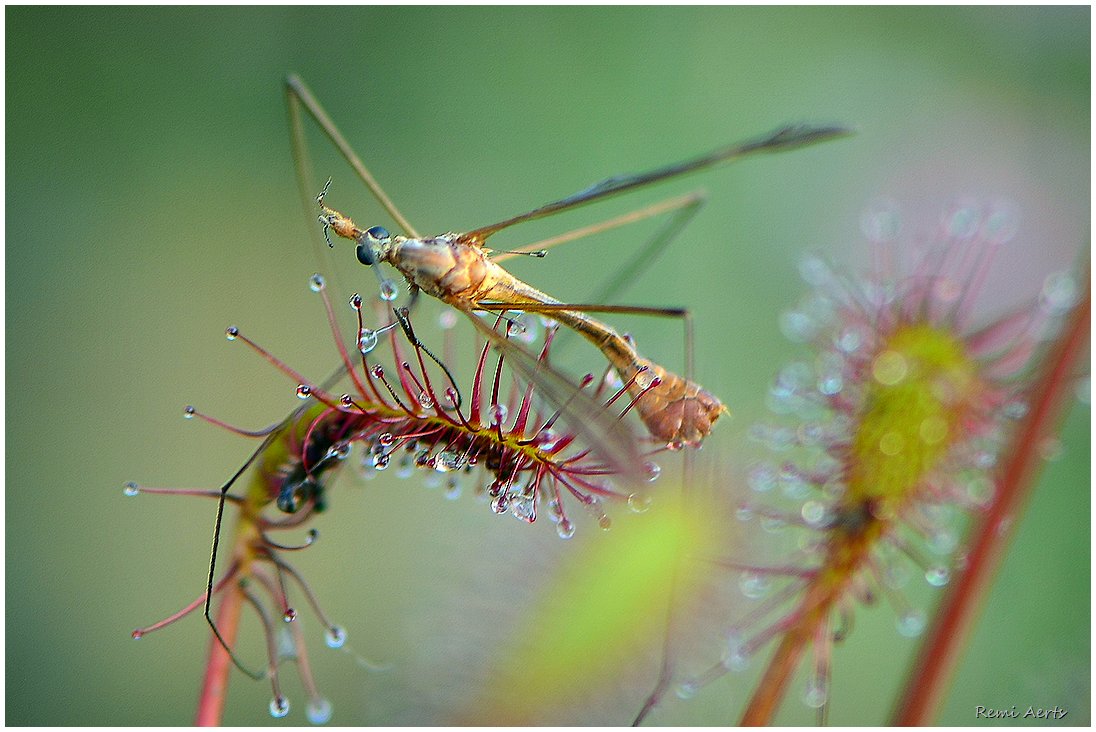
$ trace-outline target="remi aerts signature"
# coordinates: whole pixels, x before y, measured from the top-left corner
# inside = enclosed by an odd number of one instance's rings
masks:
[[[1029,706],[1025,709],[1014,705],[1010,707],[997,709],[978,705],[975,709],[975,718],[992,719],[1035,719],[1060,720],[1067,716],[1068,711],[1056,705],[1051,708],[1045,708]]]

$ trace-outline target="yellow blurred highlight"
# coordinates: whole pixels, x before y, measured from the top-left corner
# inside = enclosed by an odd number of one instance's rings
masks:
[[[490,689],[466,709],[466,721],[510,725],[537,724],[556,715],[551,714],[571,699],[597,693],[598,689],[618,681],[622,675],[634,673],[639,663],[646,672],[635,683],[654,685],[657,673],[656,653],[661,653],[670,594],[678,557],[698,551],[714,536],[714,527],[696,518],[689,520],[679,508],[656,501],[652,510],[642,515],[617,514],[611,530],[593,535],[566,558],[513,637],[500,643]],[[684,607],[692,596],[701,562],[682,561],[674,605]],[[581,528],[594,529],[593,523],[585,522]],[[687,619],[678,619],[679,626],[687,623]]]
[[[961,434],[960,426],[979,395],[977,366],[966,353],[963,342],[954,334],[944,328],[926,324],[914,324],[901,327],[892,334],[873,364],[874,381],[867,382],[865,407],[855,431],[849,468],[849,497],[853,500],[881,497],[897,500],[906,498],[947,453],[950,446],[947,436]]]

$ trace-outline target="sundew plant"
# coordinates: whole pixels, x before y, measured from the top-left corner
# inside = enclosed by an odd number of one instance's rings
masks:
[[[866,274],[849,273],[815,255],[799,266],[812,293],[780,319],[786,336],[810,349],[810,356],[781,368],[768,396],[776,420],[750,429],[751,442],[769,448],[772,458],[747,460],[744,478],[717,477],[714,501],[730,501],[744,485],[754,495],[735,506],[735,520],[719,526],[683,520],[629,551],[630,583],[612,592],[655,607],[641,632],[664,637],[656,684],[634,720],[640,724],[674,692],[679,699],[693,699],[726,675],[766,661],[739,721],[751,725],[771,723],[791,686],[824,723],[829,705],[835,645],[848,640],[861,606],[890,604],[898,636],[930,638],[894,716],[901,723],[931,722],[971,615],[1003,550],[1008,532],[1075,382],[1079,354],[1087,347],[1088,287],[1080,272],[1049,273],[1029,303],[987,319],[977,307],[986,276],[1016,234],[1015,220],[1005,207],[957,204],[926,232],[908,233],[889,202],[863,216],[873,264]],[[315,528],[296,544],[274,537],[286,529],[301,531],[328,505],[328,481],[353,455],[365,478],[390,469],[401,477],[426,474],[443,480],[448,499],[469,491],[498,513],[532,524],[547,519],[562,540],[576,533],[570,506],[581,507],[604,530],[613,524],[605,508],[615,502],[645,514],[661,468],[656,459],[682,450],[678,428],[652,427],[656,390],[669,373],[657,367],[623,368],[613,361],[572,382],[550,362],[557,310],[517,319],[503,310],[469,317],[481,341],[471,378],[462,383],[451,368],[458,319],[445,310],[443,357],[419,338],[409,308],[393,305],[400,290],[382,276],[375,303],[355,293],[348,301],[358,323],[347,349],[324,277],[313,274],[309,287],[320,295],[342,366],[328,383],[307,378],[233,326],[226,331],[288,377],[304,406],[270,428],[249,432],[188,406],[184,414],[260,442],[252,456],[219,490],[152,488],[127,482],[125,493],[200,495],[219,500],[207,591],[170,617],[132,632],[137,640],[202,609],[214,633],[196,720],[215,725],[222,717],[231,669],[271,684],[270,715],[284,718],[292,709],[280,678],[292,663],[305,693],[305,718],[320,725],[331,719],[332,705],[314,678],[297,607],[308,606],[330,648],[343,648],[347,632],[322,610],[319,595],[287,558],[317,541]],[[542,689],[513,698],[496,692],[478,713],[508,723],[535,723],[550,709],[551,687],[567,688],[584,675],[583,650],[567,650],[567,627],[539,621],[556,641],[503,668],[506,676],[526,674]],[[728,608],[723,630],[700,643],[719,650],[719,663],[694,675],[682,674],[689,660],[674,639],[699,611],[718,618],[722,611],[689,595],[699,566],[735,578],[742,597]],[[390,235],[376,227],[365,232],[323,204],[318,223],[358,242],[358,261],[370,265]],[[629,614],[603,593],[594,591],[566,612],[628,635]],[[245,607],[258,619],[267,659],[253,669],[233,651]],[[914,576],[935,588],[953,587],[938,617],[905,594]],[[712,536],[722,533],[736,549],[728,555],[707,554]],[[696,476],[686,455],[680,488],[688,495]],[[630,591],[650,583],[663,589],[654,601]],[[477,721],[477,712],[460,707],[452,721]],[[426,243],[443,249],[462,235],[448,235]],[[585,578],[595,586],[613,587],[606,578]],[[738,444],[728,454],[745,457],[749,447]],[[547,326],[536,345],[537,320]],[[223,521],[226,503],[236,515]]]
[[[886,604],[894,610],[896,636],[929,638],[892,721],[902,724],[931,723],[962,637],[1004,547],[1031,477],[1052,446],[1058,412],[1072,397],[1087,340],[1088,286],[1083,272],[1047,273],[1040,289],[1015,311],[979,319],[977,306],[989,268],[1006,254],[1016,229],[1012,213],[997,205],[957,204],[924,232],[910,231],[889,201],[866,212],[862,224],[871,244],[871,270],[854,275],[816,255],[804,258],[799,269],[812,292],[780,319],[787,337],[810,347],[808,355],[780,369],[767,398],[775,421],[753,426],[749,435],[771,455],[747,461],[743,481],[753,496],[740,501],[735,512],[750,539],[733,554],[705,558],[738,578],[743,607],[729,625],[720,662],[677,686],[678,697],[689,700],[723,675],[761,664],[764,668],[740,720],[745,726],[770,723],[793,683],[802,702],[826,719],[835,646],[851,637],[862,605]],[[952,591],[935,620],[930,608],[907,598],[907,585],[917,582]]]

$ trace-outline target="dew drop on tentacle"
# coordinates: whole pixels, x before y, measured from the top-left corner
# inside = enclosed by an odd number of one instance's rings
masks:
[[[386,453],[372,455],[372,466],[374,470],[381,471],[386,469],[390,463],[390,456]]]
[[[558,523],[556,528],[558,536],[562,539],[569,539],[573,537],[575,530],[573,523],[569,520],[565,518],[561,518]]]
[[[392,447],[395,443],[395,438],[393,434],[389,432],[386,432],[381,434],[377,437],[376,444],[385,449]]]
[[[536,515],[535,496],[531,494],[518,496],[511,502],[511,513],[518,519],[526,523],[533,523],[536,519]]]
[[[925,579],[932,587],[943,587],[950,581],[950,572],[948,568],[944,566],[935,566],[925,570]]]
[[[389,279],[384,279],[380,281],[379,292],[379,296],[382,301],[389,302],[395,300],[398,295],[398,287],[395,282]]]
[[[360,329],[357,347],[360,353],[364,355],[370,353],[376,346],[378,342],[378,337],[376,331],[366,328]]]
[[[312,395],[312,390],[310,386],[305,384],[299,384],[296,389],[296,395],[299,399],[304,400],[308,399]]]
[[[804,690],[803,699],[805,704],[809,707],[817,709],[822,707],[826,704],[829,695],[827,682],[822,676],[813,676],[808,680]]]
[[[895,239],[901,230],[901,217],[898,205],[892,200],[884,198],[878,198],[870,203],[861,216],[860,223],[862,232],[869,241],[875,243],[883,243]]]
[[[657,480],[661,473],[661,468],[659,464],[652,461],[648,461],[644,463],[644,471],[647,477],[648,482],[653,482]]]
[[[309,281],[309,287],[314,292],[319,292],[325,289],[326,283],[324,277],[318,273],[310,276]]]
[[[438,317],[438,322],[440,329],[447,330],[454,328],[458,321],[456,313],[448,309],[441,312]]]
[[[332,714],[332,706],[330,701],[322,697],[317,697],[309,701],[306,707],[306,715],[309,722],[316,725],[323,725],[330,721]]]
[[[675,689],[675,693],[678,698],[682,700],[688,700],[695,697],[699,689],[698,683],[694,680],[690,679],[686,679],[679,684]]]
[[[269,705],[269,711],[272,717],[277,718],[282,718],[288,715],[289,711],[289,701],[284,697],[279,696],[272,699]]]
[[[287,608],[283,614],[283,618],[284,622],[289,623],[294,621],[297,617],[297,612],[292,608]]]
[[[193,419],[196,413],[196,408],[191,405],[187,405],[184,409],[184,419]]]
[[[746,572],[741,577],[739,583],[740,590],[745,597],[755,600],[764,597],[768,592],[771,587],[771,580],[766,576],[757,572]]]
[[[236,340],[239,335],[239,329],[235,326],[231,326],[226,329],[225,333],[227,340],[232,341]]]
[[[915,638],[921,635],[926,626],[926,618],[922,611],[915,609],[910,609],[901,613],[896,619],[896,626],[899,633],[903,636],[910,638]]]
[[[1040,297],[1040,305],[1049,315],[1060,315],[1068,311],[1076,303],[1079,293],[1079,288],[1077,282],[1068,272],[1057,272],[1046,277]]]
[[[329,648],[336,649],[341,648],[345,643],[347,635],[345,629],[339,626],[332,626],[325,631],[324,638],[326,644]]]
[[[421,406],[428,409],[434,407],[434,400],[431,394],[428,391],[424,390],[418,394],[418,401]]]
[[[651,508],[652,499],[649,495],[645,495],[636,493],[631,493],[627,499],[627,504],[630,510],[636,513],[645,513]]]
[[[128,497],[132,497],[137,496],[140,492],[140,486],[136,483],[131,481],[125,483],[123,489],[124,495]]]
[[[465,466],[465,459],[461,453],[450,451],[442,451],[436,457],[434,461],[434,469],[438,472],[444,473],[459,470]]]
[[[750,658],[747,654],[747,650],[741,633],[737,631],[731,631],[728,635],[725,649],[721,659],[721,665],[729,671],[738,672],[745,670],[748,667]]]
[[[352,310],[361,311],[363,302],[361,297],[359,293],[354,293],[349,299],[349,304]]]

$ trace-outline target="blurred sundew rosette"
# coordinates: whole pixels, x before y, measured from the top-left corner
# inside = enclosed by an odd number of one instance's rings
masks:
[[[762,648],[777,643],[775,655],[742,721],[752,723],[768,722],[801,656],[813,646],[811,668],[802,696],[808,706],[822,708],[830,698],[830,646],[851,630],[854,607],[882,598],[895,609],[898,633],[915,638],[926,628],[926,613],[908,600],[902,587],[918,572],[931,588],[948,585],[969,514],[987,507],[995,496],[994,467],[1028,406],[1027,399],[1046,344],[1079,297],[1080,288],[1074,275],[1053,272],[1031,286],[1035,294],[1006,314],[986,315],[976,308],[990,270],[1017,232],[1009,206],[956,204],[923,231],[904,232],[894,204],[884,201],[872,207],[861,222],[872,252],[866,275],[846,274],[815,254],[802,259],[800,271],[811,292],[780,320],[786,336],[810,347],[810,356],[781,368],[769,392],[767,404],[777,419],[755,425],[749,434],[773,455],[748,462],[745,480],[753,495],[738,508],[738,519],[776,538],[776,543],[756,541],[746,556],[729,556],[720,562],[738,574],[747,607],[731,624],[723,662],[682,683],[683,698],[728,671],[742,671]]]

